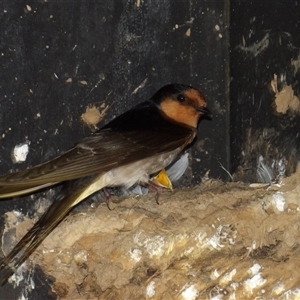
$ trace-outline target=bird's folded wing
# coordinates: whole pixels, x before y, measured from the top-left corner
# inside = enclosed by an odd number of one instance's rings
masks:
[[[0,177],[0,198],[4,198],[24,194],[65,181],[102,173],[119,166],[124,165],[157,154],[173,150],[186,144],[193,138],[194,132],[188,128],[172,125],[179,128],[174,128],[176,133],[171,135],[169,130],[159,132],[147,130],[113,131],[108,129],[101,131],[94,136],[84,139],[73,148],[66,152],[62,155],[50,161],[26,170],[6,175]]]

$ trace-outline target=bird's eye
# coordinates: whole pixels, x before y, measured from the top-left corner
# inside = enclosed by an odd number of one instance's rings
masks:
[[[180,93],[177,97],[177,100],[180,102],[184,102],[186,100],[184,96],[181,94]]]

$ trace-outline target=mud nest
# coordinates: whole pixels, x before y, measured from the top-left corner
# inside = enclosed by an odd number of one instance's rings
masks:
[[[207,181],[199,187],[163,193],[160,198],[160,206],[156,204],[153,194],[119,200],[111,212],[104,203],[70,215],[50,234],[38,249],[20,269],[17,275],[28,274],[21,279],[30,282],[30,275],[38,265],[53,282],[52,291],[61,299],[228,299],[296,299],[300,297],[300,274],[298,268],[300,261],[300,221],[299,217],[300,195],[300,168],[296,173],[282,181],[280,185],[260,188],[251,188],[241,183],[225,183],[218,181]],[[35,221],[25,217],[17,226],[12,212],[7,214],[6,232],[14,229],[15,241],[19,240]]]

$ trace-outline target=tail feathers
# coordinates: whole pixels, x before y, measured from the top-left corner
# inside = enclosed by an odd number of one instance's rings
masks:
[[[59,208],[55,201],[41,218],[28,232],[19,242],[13,249],[0,263],[0,270],[4,269],[3,270],[0,281],[0,285],[4,285],[8,279],[23,263],[36,249],[53,229],[57,226],[71,209],[71,207],[63,209]],[[59,209],[59,214],[56,214],[56,217],[53,216],[54,207],[55,208]],[[22,251],[22,254],[18,257],[15,256]]]
[[[19,242],[13,249],[0,263],[0,270],[3,270],[0,275],[0,284],[4,285],[10,277],[36,249],[48,235],[64,218],[72,208],[74,206],[95,192],[104,187],[103,184],[102,175],[98,176],[91,176],[66,182],[61,192],[43,215]],[[17,255],[22,252],[18,258]]]
[[[14,274],[17,270],[20,265],[29,257],[36,248],[39,245],[33,246],[33,240],[27,249],[25,249],[25,248],[28,243],[32,240],[34,236],[38,234],[39,228],[38,223],[36,223],[32,229],[28,231],[28,232],[19,242],[13,249],[0,263],[0,270],[3,270],[1,276],[0,284],[1,286],[5,284],[10,276]],[[15,258],[15,257],[23,248],[24,250],[23,254],[19,258]],[[30,248],[31,245],[31,250]]]
[[[13,269],[15,268],[9,266],[5,266],[5,267],[2,273],[2,277],[0,281],[0,285],[2,286],[7,282],[8,278],[10,278],[15,272],[16,274],[17,269]]]
[[[67,186],[42,216],[4,259],[0,263],[0,270],[2,270],[0,274],[0,285],[4,285],[10,277],[36,249],[54,228],[61,222],[71,209],[74,203],[78,203],[78,200],[86,188],[82,181],[74,180],[71,184]],[[17,255],[22,252],[18,258]]]

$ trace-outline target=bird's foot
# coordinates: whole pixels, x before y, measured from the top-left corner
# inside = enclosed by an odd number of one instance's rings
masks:
[[[148,183],[148,187],[149,191],[153,192],[155,193],[155,197],[156,203],[159,205],[160,204],[159,199],[160,198],[160,194],[163,192],[164,188],[158,185],[154,182],[153,181],[149,181]]]

